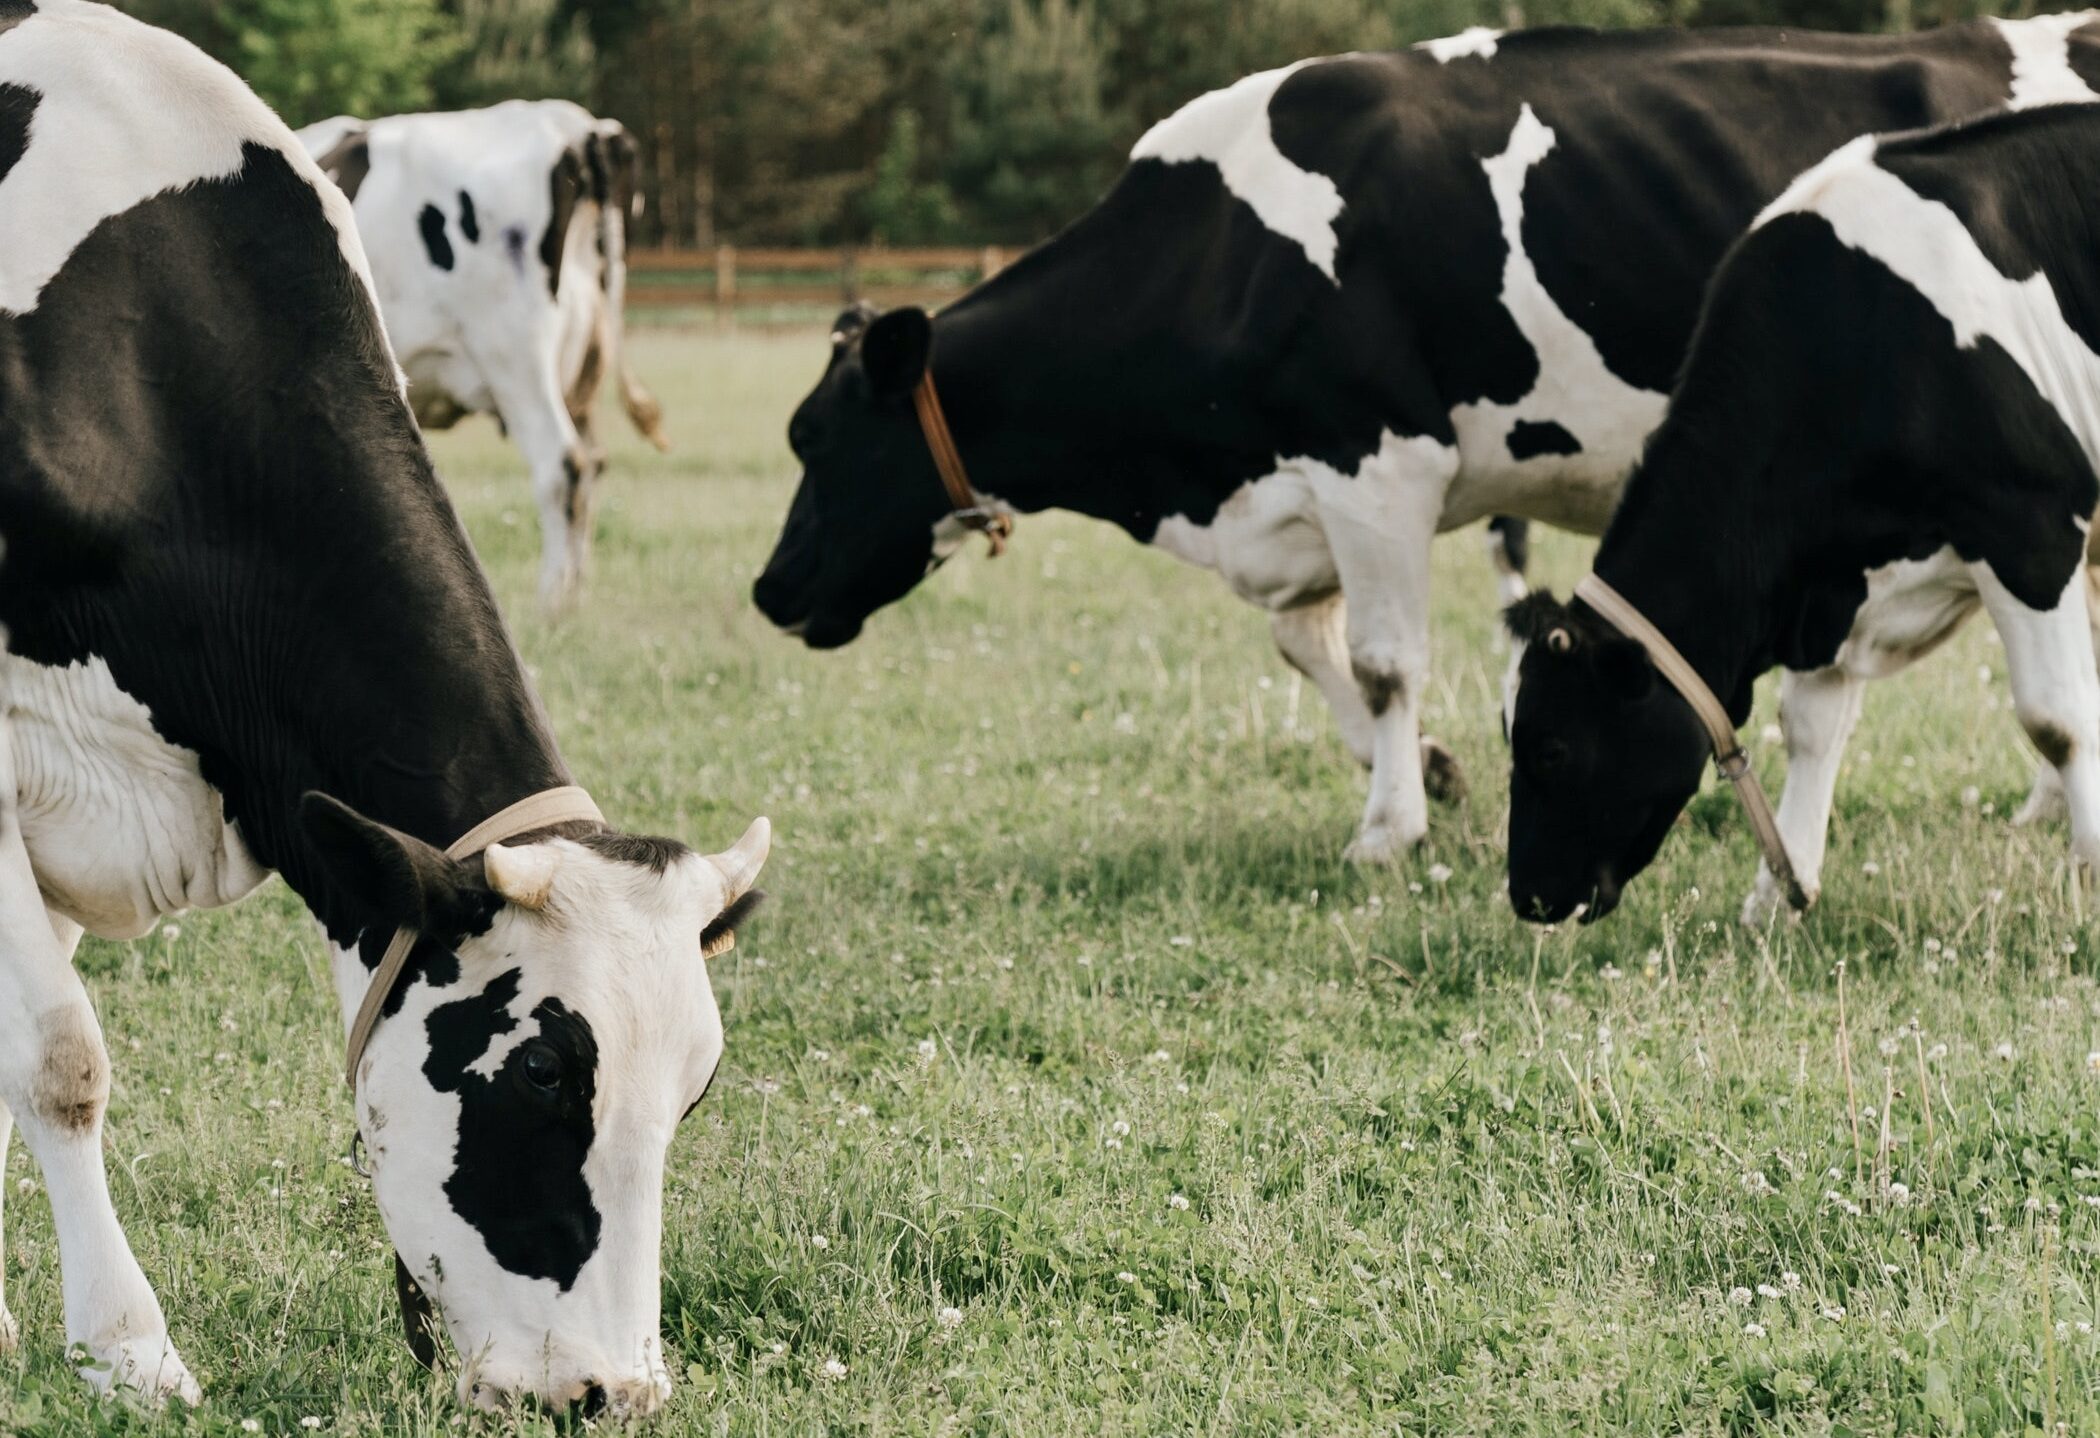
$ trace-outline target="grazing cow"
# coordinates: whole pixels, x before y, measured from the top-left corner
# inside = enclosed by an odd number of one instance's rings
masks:
[[[592,407],[607,369],[615,375],[630,419],[659,448],[666,447],[659,406],[630,370],[624,351],[625,226],[638,204],[636,145],[624,127],[569,102],[512,100],[481,110],[360,120],[341,116],[300,130],[299,138],[352,201],[393,346],[410,379],[410,401],[425,428],[446,428],[469,413],[494,413],[528,461],[542,528],[541,596],[551,604],[570,598],[588,566],[593,490],[604,460],[592,431]]]
[[[714,856],[607,830],[580,798],[403,396],[349,207],[279,120],[228,71],[179,39],[83,0],[0,2],[0,613],[0,1152],[18,1122],[47,1184],[60,1249],[66,1335],[95,1385],[198,1398],[110,1201],[102,1149],[111,1065],[90,999],[71,962],[82,933],[131,938],[181,909],[229,904],[278,872],[325,928],[352,1041],[354,1104],[405,1300],[428,1293],[463,1357],[462,1399],[493,1404],[514,1393],[638,1413],[658,1406],[669,1386],[659,1338],[661,1189],[668,1141],[720,1063],[724,1035],[702,956],[748,908],[769,832],[761,819],[735,848]],[[526,823],[513,803],[546,790],[561,801]],[[457,842],[503,813],[502,842]]]
[[[1792,760],[1779,825],[1802,890],[1814,895],[1835,779],[1865,680],[1898,670],[1939,644],[1980,605],[2002,635],[2016,712],[2068,801],[2075,861],[2100,871],[2100,680],[2096,680],[2087,554],[2100,487],[2100,220],[2085,199],[2100,185],[2100,111],[2054,106],[1915,135],[1854,141],[1799,179],[1764,214],[1718,270],[1681,382],[1595,558],[1595,573],[1674,645],[1737,725],[1747,718],[1757,675],[1783,665],[1782,715]],[[1514,702],[1510,898],[1522,916],[1555,921],[1587,903],[1586,919],[1611,911],[1625,883],[1648,863],[1698,784],[1709,741],[1678,688],[1661,682],[1648,653],[1581,598],[1565,606],[1536,594],[1511,610],[1512,627],[1527,643]],[[1756,919],[1778,896],[1768,869],[1746,909]]]
[[[875,608],[901,597],[966,538],[913,412],[931,374],[969,480],[996,512],[1073,508],[1222,574],[1237,594],[1269,610],[1281,653],[1323,689],[1352,751],[1374,771],[1351,856],[1386,861],[1420,839],[1428,827],[1419,718],[1429,676],[1428,561],[1434,534],[1497,513],[1601,530],[1642,440],[1662,416],[1712,265],[1786,182],[1852,136],[2047,99],[2091,96],[2085,76],[2100,78],[2100,33],[2078,15],[1893,36],[1834,36],[1795,31],[1469,33],[1399,54],[1348,56],[1255,75],[1195,101],[1142,137],[1121,180],[1093,211],[932,319],[915,310],[841,318],[827,370],[788,431],[805,473],[754,599],[771,619],[818,647],[848,643]]]

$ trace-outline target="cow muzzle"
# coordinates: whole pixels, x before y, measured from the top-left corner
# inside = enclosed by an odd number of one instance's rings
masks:
[[[493,1413],[535,1406],[555,1416],[619,1421],[651,1417],[669,1400],[672,1384],[659,1356],[653,1352],[642,1372],[617,1375],[581,1376],[558,1381],[505,1380],[486,1365],[469,1365],[458,1381],[457,1397],[461,1405]]]

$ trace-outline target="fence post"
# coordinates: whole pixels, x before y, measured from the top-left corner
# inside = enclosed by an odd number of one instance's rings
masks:
[[[841,292],[843,303],[849,307],[857,304],[860,298],[858,252],[852,245],[845,245],[840,250],[840,266]]]
[[[733,310],[736,293],[736,253],[734,245],[722,244],[715,249],[715,302],[718,310]]]
[[[983,248],[980,258],[980,282],[988,280],[1005,267],[1005,258],[1001,246],[991,245]]]

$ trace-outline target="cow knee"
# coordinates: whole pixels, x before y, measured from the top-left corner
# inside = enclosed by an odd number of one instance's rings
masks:
[[[67,1133],[85,1133],[92,1130],[106,1109],[110,1088],[110,1068],[106,1051],[91,1014],[84,1005],[60,1007],[47,1012],[38,1021],[38,1051],[31,1086],[31,1112],[46,1125]]]
[[[1351,672],[1371,714],[1381,717],[1396,706],[1409,705],[1418,700],[1427,665],[1404,646],[1388,642],[1351,644]]]

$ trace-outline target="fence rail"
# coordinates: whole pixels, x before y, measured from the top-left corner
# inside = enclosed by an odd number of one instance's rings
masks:
[[[883,306],[907,303],[938,304],[1001,270],[1012,256],[1003,247],[845,248],[830,249],[746,248],[724,245],[712,251],[641,248],[628,252],[630,309],[676,310],[707,309],[722,317],[743,310],[847,306],[863,299]]]

